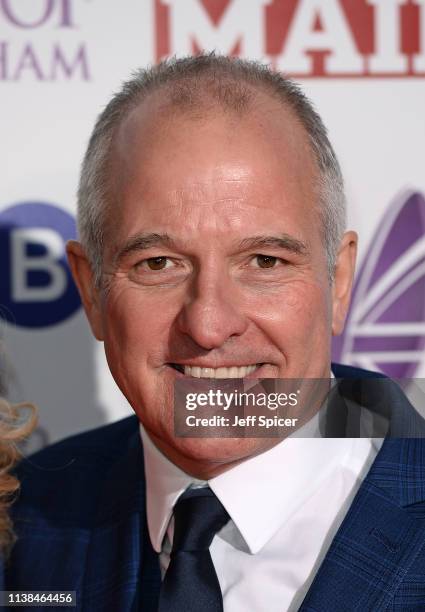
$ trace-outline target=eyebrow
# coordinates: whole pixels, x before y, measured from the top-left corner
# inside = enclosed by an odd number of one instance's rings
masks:
[[[306,255],[309,250],[305,243],[287,234],[283,234],[279,236],[256,236],[243,239],[238,246],[242,250],[254,250],[266,247],[279,248],[293,253],[297,255]]]
[[[166,246],[170,248],[174,246],[174,242],[168,234],[148,233],[144,234],[139,234],[129,238],[117,252],[114,258],[115,264],[131,253],[148,249],[154,246]]]

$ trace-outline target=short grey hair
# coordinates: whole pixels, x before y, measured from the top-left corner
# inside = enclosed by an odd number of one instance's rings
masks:
[[[81,242],[93,269],[96,285],[101,286],[103,252],[105,241],[108,209],[111,205],[109,178],[112,158],[113,140],[124,118],[150,94],[162,91],[171,106],[184,110],[198,112],[219,105],[222,109],[242,113],[250,106],[253,92],[260,91],[281,102],[283,106],[291,110],[306,132],[318,171],[318,201],[329,274],[332,282],[339,244],[346,225],[346,206],[343,179],[339,164],[322,120],[309,100],[294,81],[258,62],[209,53],[202,55],[168,59],[153,67],[137,70],[113,97],[98,118],[90,138],[83,162],[78,192],[78,226]]]

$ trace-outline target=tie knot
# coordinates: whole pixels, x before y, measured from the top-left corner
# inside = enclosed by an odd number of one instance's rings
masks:
[[[229,520],[229,515],[221,503],[208,486],[200,489],[190,489],[181,495],[174,509],[174,519],[175,521],[172,553],[195,551],[208,550],[215,535]]]

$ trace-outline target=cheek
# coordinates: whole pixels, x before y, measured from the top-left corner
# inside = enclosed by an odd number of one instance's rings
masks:
[[[256,299],[251,300],[250,307],[256,323],[276,345],[292,346],[301,343],[303,348],[310,346],[316,337],[330,336],[331,322],[331,293],[329,289],[318,283],[297,282],[287,286],[278,293],[260,296]]]
[[[288,284],[276,291],[264,291],[255,296],[251,296],[249,303],[253,311],[257,311],[262,318],[278,322],[284,322],[307,321],[316,313],[322,317],[326,314],[326,318],[329,318],[331,310],[331,291],[322,284],[302,281],[297,281]]]
[[[170,326],[175,316],[173,302],[166,299],[158,299],[158,296],[146,295],[141,289],[130,287],[121,290],[117,287],[109,292],[107,299],[104,304],[103,315],[105,346],[111,346],[116,352],[120,352],[127,361],[135,359],[140,363],[148,361],[155,361],[155,356],[163,352],[169,333]]]
[[[104,341],[105,351],[110,370],[117,384],[141,420],[148,424],[157,423],[154,429],[158,428],[158,422],[162,423],[161,428],[171,428],[170,411],[165,409],[172,405],[172,388],[167,388],[156,370],[157,366],[163,364],[169,330],[169,318],[166,309],[148,304],[138,288],[125,288],[121,290],[115,288],[110,290],[103,304]]]

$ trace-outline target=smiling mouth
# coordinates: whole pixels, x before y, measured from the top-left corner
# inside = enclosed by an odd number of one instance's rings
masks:
[[[264,364],[256,364],[245,366],[217,367],[219,368],[193,366],[191,365],[184,365],[172,363],[168,365],[172,368],[188,377],[221,379],[232,378],[243,378],[254,372],[257,369]]]

